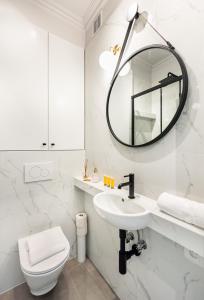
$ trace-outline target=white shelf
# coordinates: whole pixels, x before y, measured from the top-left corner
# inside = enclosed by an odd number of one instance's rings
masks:
[[[151,221],[148,227],[166,237],[187,249],[192,251],[196,253],[202,257],[204,257],[204,230],[192,225],[179,220],[175,218],[160,211],[157,205],[156,201],[149,198],[143,196],[141,197],[137,193],[138,200],[138,204],[151,212]],[[103,186],[103,182],[96,183],[88,182],[84,182],[79,176],[74,179],[74,185],[78,188],[87,193],[94,196],[98,193],[110,189]]]

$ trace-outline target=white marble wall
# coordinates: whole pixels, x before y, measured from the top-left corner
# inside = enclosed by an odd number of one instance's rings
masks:
[[[93,206],[92,196],[85,194],[85,210],[88,215],[89,226],[88,243],[88,255],[93,262],[121,300],[199,300],[203,300],[204,290],[204,268],[200,267],[186,259],[184,255],[184,250],[182,247],[148,228],[143,231],[143,238],[146,240],[148,247],[140,257],[133,257],[128,262],[127,275],[120,275],[118,269],[119,232],[116,228],[111,226],[98,216]],[[136,232],[134,232],[136,239],[137,237]]]
[[[123,0],[104,26],[89,44],[86,51],[86,155],[91,163],[96,165],[101,174],[109,174],[115,176],[119,183],[124,175],[130,172],[134,172],[136,176],[136,190],[140,193],[156,199],[161,192],[166,191],[186,196],[192,199],[204,202],[204,187],[203,183],[204,173],[204,104],[202,100],[204,96],[204,87],[203,83],[204,73],[204,61],[202,31],[204,27],[204,4],[202,0],[193,1],[189,0],[172,1],[154,0],[156,1],[142,0],[138,1],[141,8],[151,13],[153,23],[172,43],[183,58],[187,66],[189,75],[189,95],[184,111],[176,126],[165,138],[153,145],[145,148],[131,149],[119,144],[111,135],[107,126],[105,113],[106,105],[106,100],[110,79],[100,67],[98,61],[100,53],[116,43],[122,43],[127,26],[125,19],[125,12],[132,0]],[[107,225],[96,216],[89,197],[86,201],[86,209],[89,214],[89,255],[121,299],[126,300],[136,299],[141,300],[151,299],[156,300],[202,300],[204,296],[204,269],[190,263],[184,256],[183,249],[179,246],[164,238],[150,230],[146,230],[144,234],[148,241],[149,248],[142,257],[131,260],[126,278],[120,276],[117,271],[117,263],[118,237],[115,229]],[[129,53],[143,46],[154,43],[162,43],[161,39],[147,26],[144,31],[134,35],[128,50]]]
[[[84,151],[33,151],[25,152],[19,151],[17,152],[0,152],[0,294],[16,285],[21,284],[24,280],[19,265],[17,242],[19,238],[57,225],[61,225],[71,245],[71,257],[75,256],[76,246],[75,224],[74,222],[76,213],[83,210],[83,201],[81,201],[81,193],[73,188],[73,176],[81,175],[84,159]],[[55,165],[55,172],[54,179],[50,181],[38,182],[25,184],[24,181],[23,167],[24,163],[33,162],[45,162],[48,161],[54,161]]]
[[[89,44],[86,51],[86,141],[87,155],[90,161],[95,163],[103,175],[104,172],[116,176],[117,180],[121,181],[123,175],[131,171],[136,173],[136,187],[139,192],[155,198],[163,191],[176,192],[204,202],[204,186],[202,180],[204,173],[204,168],[200,167],[204,157],[204,123],[203,119],[204,109],[204,104],[202,100],[204,96],[204,88],[203,81],[204,71],[203,67],[204,61],[202,31],[204,24],[204,2],[200,0],[194,2],[190,0],[170,1],[157,0],[153,1],[145,0],[139,1],[141,9],[147,9],[152,15],[153,23],[172,43],[187,65],[189,76],[189,95],[185,109],[175,128],[162,140],[151,146],[139,149],[131,149],[121,145],[113,139],[108,129],[105,116],[106,102],[110,79],[99,65],[98,60],[100,53],[116,43],[122,43],[127,26],[125,19],[126,9],[133,0],[124,0],[100,31]],[[129,53],[143,46],[155,43],[162,43],[161,39],[147,26],[144,31],[134,35],[127,53]]]
[[[61,225],[67,236],[71,245],[71,256],[75,255],[76,242],[74,219],[76,213],[82,210],[80,199],[80,193],[76,192],[73,187],[73,176],[81,174],[84,160],[84,151],[24,151],[8,152],[0,151],[0,294],[6,290],[24,281],[20,270],[17,246],[17,241],[19,238],[44,229],[57,225]],[[7,7],[7,11],[15,11],[17,15],[27,19],[37,26],[68,40],[73,43],[82,46],[84,45],[84,33],[66,22],[60,18],[34,4],[35,1],[19,0],[0,0],[0,6]],[[27,162],[45,162],[50,160],[55,162],[56,168],[56,172],[54,180],[35,183],[24,184],[23,177],[23,164]]]

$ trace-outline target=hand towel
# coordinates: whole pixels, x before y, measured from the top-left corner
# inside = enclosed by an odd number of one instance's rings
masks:
[[[192,201],[186,198],[180,197],[166,193],[162,193],[159,197],[157,203],[160,210],[165,212],[175,217],[188,223],[193,224],[199,227],[204,228],[204,204],[194,201]]]
[[[192,221],[192,223],[201,228],[204,228],[204,204],[202,203],[197,202],[193,201],[190,202],[192,202],[191,205]]]
[[[26,243],[27,241],[27,245],[29,258],[30,263],[32,266],[37,264],[46,259],[64,250],[66,245],[66,239],[63,232],[62,231],[61,227],[54,227],[54,228],[46,230],[28,237]]]

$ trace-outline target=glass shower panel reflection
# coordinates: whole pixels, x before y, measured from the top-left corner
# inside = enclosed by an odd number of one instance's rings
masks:
[[[159,91],[154,91],[154,92],[144,95],[133,100],[132,99],[133,103],[132,108],[134,111],[134,115],[132,115],[132,145],[138,145],[146,143],[152,140],[154,133],[156,136],[157,130],[158,132],[157,127],[159,126],[160,122],[159,103],[154,102],[154,113],[153,110],[152,94],[158,94],[154,96],[156,100],[157,99],[157,95],[159,95]],[[158,108],[158,114],[156,109],[156,108]]]

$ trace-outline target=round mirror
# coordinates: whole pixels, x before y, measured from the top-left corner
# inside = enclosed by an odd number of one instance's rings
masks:
[[[184,63],[180,56],[174,50],[162,45],[152,45],[139,50],[133,54],[122,66],[115,77],[111,85],[108,96],[106,111],[108,125],[113,136],[121,143],[127,146],[134,147],[139,147],[149,145],[155,142],[164,136],[174,125],[180,116],[186,100],[188,87],[188,78],[186,68]],[[131,67],[129,73],[125,76],[118,76],[128,62]]]

